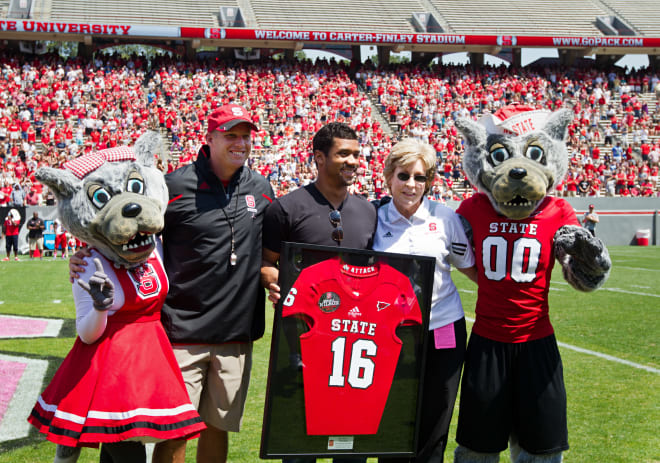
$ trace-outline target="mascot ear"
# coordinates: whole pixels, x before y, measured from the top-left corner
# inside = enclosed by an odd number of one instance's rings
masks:
[[[48,186],[54,193],[59,200],[66,198],[71,198],[82,186],[82,181],[73,175],[69,170],[61,169],[57,169],[49,167],[41,167],[36,171],[35,176],[40,182]]]
[[[482,125],[475,122],[470,119],[464,118],[457,118],[455,122],[456,127],[464,137],[469,145],[475,146],[484,145],[487,139],[487,133],[485,129]]]
[[[543,129],[551,138],[560,141],[565,141],[567,134],[567,128],[573,119],[573,115],[570,109],[563,109],[554,112],[549,117]]]
[[[154,165],[154,155],[158,155],[162,158],[163,148],[163,141],[161,135],[155,131],[147,131],[137,139],[133,148],[137,161],[144,166],[151,167]]]

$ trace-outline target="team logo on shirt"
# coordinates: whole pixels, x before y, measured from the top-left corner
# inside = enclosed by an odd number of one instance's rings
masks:
[[[247,210],[254,213],[258,212],[256,208],[256,203],[255,199],[253,195],[246,195],[245,198],[246,203],[247,207]]]
[[[378,301],[377,304],[377,311],[380,311],[385,309],[391,305],[390,303],[382,302],[383,301]]]
[[[145,263],[131,269],[127,272],[131,280],[135,287],[137,294],[143,299],[151,297],[159,293],[160,289],[160,281],[153,267],[150,263]]]
[[[437,230],[437,226],[436,223],[432,222],[433,223],[429,223],[429,231],[433,232]]]
[[[321,311],[325,313],[329,313],[333,312],[339,308],[341,301],[339,295],[334,292],[329,291],[323,294],[318,301],[318,305]]]

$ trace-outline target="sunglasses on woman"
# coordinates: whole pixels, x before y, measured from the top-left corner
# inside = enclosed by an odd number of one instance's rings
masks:
[[[398,172],[397,177],[400,181],[404,182],[408,181],[411,176],[409,173],[405,172]],[[413,176],[415,182],[420,183],[424,183],[427,181],[427,177],[424,175],[419,174]]]

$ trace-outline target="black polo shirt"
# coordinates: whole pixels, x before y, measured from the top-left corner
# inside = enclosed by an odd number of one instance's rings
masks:
[[[170,201],[166,211],[163,235],[165,269],[168,275],[170,287],[162,313],[162,321],[171,341],[175,343],[203,343],[214,344],[236,341],[253,341],[263,336],[265,321],[265,294],[260,284],[262,225],[265,210],[274,196],[269,183],[264,177],[246,167],[240,168],[232,178],[226,189],[212,171],[207,157],[208,147],[203,146],[195,162],[166,175]],[[238,263],[233,267],[230,263],[232,227]]]
[[[32,239],[39,239],[43,237],[43,233],[44,229],[40,227],[44,227],[44,221],[40,218],[36,218],[32,217],[27,223],[28,231],[28,237]],[[32,229],[28,227],[37,227]]]
[[[301,243],[360,249],[367,249],[371,247],[373,235],[376,229],[377,219],[376,208],[361,196],[348,195],[338,208],[340,212],[344,237],[340,244],[332,239],[333,226],[329,218],[329,214],[334,208],[316,187],[314,183],[296,190],[274,201],[267,209],[264,224],[263,246],[276,253],[281,253],[281,243],[285,241]]]

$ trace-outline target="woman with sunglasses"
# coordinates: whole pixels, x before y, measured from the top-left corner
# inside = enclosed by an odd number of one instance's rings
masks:
[[[458,292],[450,276],[452,265],[476,282],[476,271],[474,256],[458,216],[449,208],[426,197],[433,181],[436,170],[436,155],[433,146],[413,138],[407,138],[395,144],[385,162],[384,176],[392,197],[391,201],[379,207],[377,229],[374,239],[374,250],[435,257],[436,261],[429,328],[431,332],[428,344],[426,368],[424,376],[422,412],[417,462],[442,462],[448,435],[448,430],[457,393],[465,351],[467,334],[464,314]]]

